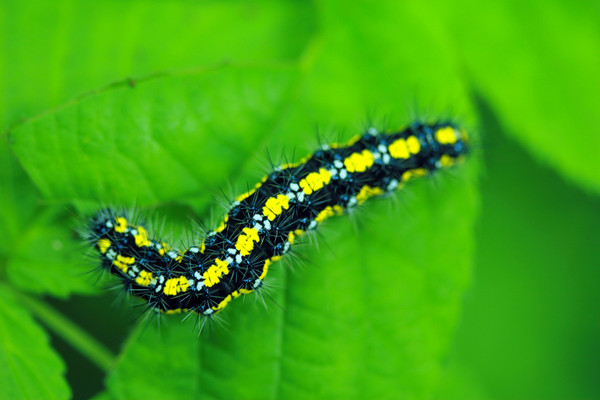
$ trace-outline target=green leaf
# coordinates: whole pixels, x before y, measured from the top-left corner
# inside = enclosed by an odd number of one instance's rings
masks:
[[[492,399],[591,399],[600,397],[600,390],[596,378],[599,365],[597,338],[600,334],[600,316],[597,311],[600,298],[598,287],[600,280],[600,236],[597,229],[600,224],[600,199],[563,180],[551,169],[540,165],[505,132],[498,128],[498,121],[488,108],[482,107],[482,117],[490,145],[485,157],[487,178],[482,184],[482,214],[478,224],[477,279],[465,302],[463,321],[457,333],[455,356],[461,366],[470,368],[471,375]]]
[[[190,68],[218,63],[272,60],[287,61],[296,59],[315,28],[313,5],[307,2],[287,1],[276,2],[268,1],[207,1],[203,2],[185,1],[154,2],[150,4],[143,0],[128,1],[126,5],[113,1],[91,2],[33,0],[27,8],[17,1],[4,1],[0,6],[0,18],[5,17],[0,26],[0,42],[3,53],[0,59],[0,84],[6,96],[6,108],[0,108],[0,127],[46,110],[83,93],[129,77],[137,77],[175,69]]]
[[[597,131],[600,124],[600,96],[596,95],[600,92],[600,48],[597,44],[600,37],[600,13],[596,2],[547,1],[543,2],[515,0],[491,3],[484,3],[472,0],[462,0],[458,2],[446,3],[442,6],[454,23],[452,32],[463,55],[476,89],[492,106],[505,130],[521,143],[536,157],[556,169],[560,174],[596,194],[600,193],[600,136]]]
[[[65,399],[70,397],[70,391],[64,376],[65,367],[63,363],[50,346],[48,336],[33,320],[26,309],[24,309],[14,297],[6,286],[2,285],[0,292],[0,366],[0,384],[3,396],[12,399]]]
[[[295,59],[314,27],[310,14],[313,5],[295,2],[262,2],[250,4],[243,2],[159,2],[148,8],[144,1],[130,1],[125,9],[118,2],[84,3],[61,0],[57,2],[37,0],[23,8],[19,2],[7,1],[0,4],[0,88],[0,131],[21,119],[50,108],[84,92],[124,77],[148,74],[175,68],[190,68],[202,63],[272,59],[282,60]],[[88,263],[73,259],[79,251],[71,234],[74,225],[63,222],[65,207],[47,211],[48,197],[43,200],[2,139],[0,150],[0,227],[3,239],[0,243],[0,262],[6,264],[11,281],[24,289],[65,297],[71,292],[90,293],[90,280],[85,273],[91,269]],[[244,42],[229,34],[234,28],[244,32]],[[284,42],[270,44],[272,36],[290,38]],[[63,198],[54,200],[69,204],[77,199]],[[48,221],[48,213],[55,215],[58,221]],[[44,159],[47,167],[56,161]],[[61,23],[48,24],[50,20]]]
[[[31,221],[29,226],[15,242],[10,257],[7,261],[7,273],[11,283],[26,291],[42,294],[49,294],[64,298],[73,293],[93,293],[98,290],[94,285],[97,278],[88,274],[93,268],[93,264],[85,261],[84,257],[87,249],[82,246],[81,239],[74,236],[73,226],[62,221],[70,221],[65,212],[54,208],[49,208],[38,215]]]
[[[203,211],[219,188],[237,187],[237,194],[256,182],[266,170],[258,167],[267,147],[278,163],[281,148],[289,156],[314,150],[314,124],[339,128],[341,141],[364,128],[360,123],[374,110],[375,120],[390,117],[384,126],[393,128],[414,118],[407,106],[413,102],[426,117],[449,110],[470,122],[474,119],[459,70],[460,64],[443,29],[429,24],[429,17],[412,5],[386,1],[372,5],[342,2],[323,2],[309,20],[319,19],[319,31],[303,36],[301,58],[274,56],[257,66],[234,64],[179,72],[117,84],[34,119],[12,130],[13,148],[31,178],[48,201],[90,206],[113,204],[155,205],[177,201]],[[326,224],[321,231],[323,238],[310,238],[299,250],[303,260],[290,272],[284,262],[274,266],[268,277],[273,284],[270,294],[282,309],[266,298],[267,310],[251,296],[235,302],[222,315],[228,326],[215,325],[199,339],[195,324],[180,324],[178,317],[164,317],[169,324],[158,330],[152,325],[139,327],[124,349],[118,367],[107,378],[108,391],[116,398],[193,398],[204,397],[227,398],[386,397],[431,398],[441,374],[441,361],[456,321],[461,297],[469,280],[473,222],[477,211],[476,164],[472,161],[457,171],[461,179],[441,175],[437,187],[428,182],[417,183],[399,195],[404,203],[391,210],[386,199],[374,202],[352,216],[356,226],[343,217]],[[287,48],[287,36],[273,33],[269,38],[279,49]],[[247,45],[243,28],[229,31],[241,43],[236,51]],[[294,23],[279,32],[293,30]],[[324,135],[335,137],[329,128]]]
[[[474,177],[474,169],[465,176],[468,180],[449,180],[436,189],[424,181],[411,190],[415,200],[408,200],[409,213],[402,209],[391,212],[384,200],[371,205],[373,215],[355,229],[342,218],[323,228],[330,251],[303,253],[310,265],[288,276],[284,267],[274,268],[271,274],[281,287],[272,294],[283,309],[270,305],[268,311],[248,300],[238,301],[223,314],[230,328],[216,327],[208,338],[198,339],[195,329],[170,318],[168,327],[157,333],[151,325],[132,338],[117,369],[109,379],[108,387],[117,398],[143,398],[153,393],[165,398],[202,396],[233,397],[306,397],[310,392],[325,398],[341,393],[350,397],[398,394],[425,399],[433,393],[440,373],[439,362],[450,337],[457,314],[460,297],[468,281],[472,223],[476,209],[476,195],[467,182]],[[258,179],[261,173],[246,161],[271,138],[281,139],[282,114],[297,121],[299,111],[288,109],[311,100],[308,95],[297,101],[298,73],[292,68],[243,68],[231,66],[187,76],[174,76],[139,83],[135,88],[115,88],[23,126],[13,132],[14,147],[32,176],[48,196],[82,199],[137,199],[147,203],[170,200],[185,201],[197,198],[195,191],[232,179],[240,185],[246,175]],[[66,139],[44,147],[54,136]],[[299,137],[297,127],[289,132],[291,138]],[[62,162],[44,167],[51,158]],[[148,383],[160,379],[160,388]]]
[[[207,189],[227,181],[238,174],[249,154],[274,132],[274,127],[293,97],[297,72],[290,68],[261,69],[225,67],[188,75],[181,75],[141,82],[133,87],[125,84],[84,100],[17,129],[13,135],[13,147],[30,176],[47,198],[58,200],[92,201],[98,199],[111,203],[135,200],[139,205],[197,196]]]
[[[14,249],[18,242],[20,235],[27,227],[30,221],[34,217],[36,205],[39,200],[38,192],[34,185],[29,181],[24,171],[19,164],[17,160],[11,152],[7,142],[4,140],[0,140],[0,192],[3,194],[0,197],[0,223],[2,238],[0,241],[0,252],[5,258]]]
[[[57,208],[39,211],[38,206],[40,202],[39,192],[28,179],[24,172],[10,152],[6,142],[0,142],[0,191],[3,195],[0,199],[0,230],[2,237],[0,244],[0,266],[6,273],[12,283],[25,290],[65,297],[71,293],[90,293],[95,291],[92,279],[82,279],[91,268],[89,263],[82,262],[83,251],[81,244],[73,236],[73,226],[64,222],[68,219],[65,211]]]

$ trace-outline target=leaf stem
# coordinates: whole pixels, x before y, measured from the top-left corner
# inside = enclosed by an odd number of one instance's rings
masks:
[[[26,307],[50,329],[86,357],[103,371],[107,373],[116,362],[116,356],[101,343],[63,315],[47,304],[21,292],[14,291]]]

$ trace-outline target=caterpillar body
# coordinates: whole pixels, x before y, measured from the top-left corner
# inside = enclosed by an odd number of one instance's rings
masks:
[[[219,227],[209,233],[201,244],[188,247],[185,251],[173,249],[163,241],[151,239],[143,225],[135,225],[123,214],[110,209],[99,212],[90,222],[89,235],[100,255],[103,267],[119,277],[131,293],[147,301],[149,307],[166,313],[193,312],[207,316],[220,312],[234,299],[260,288],[272,263],[286,254],[299,236],[308,231],[313,230],[325,219],[361,204],[370,197],[379,196],[395,191],[414,178],[427,175],[461,161],[469,150],[467,133],[452,123],[441,122],[432,124],[415,123],[402,130],[391,133],[384,133],[372,128],[352,139],[345,145],[337,144],[325,145],[298,163],[282,165],[267,175],[251,190],[241,195],[234,201]]]

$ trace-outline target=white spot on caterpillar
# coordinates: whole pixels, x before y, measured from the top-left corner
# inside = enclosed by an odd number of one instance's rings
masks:
[[[399,181],[395,179],[394,179],[392,180],[391,180],[387,187],[388,192],[389,191],[392,191],[396,189],[398,187],[399,183]]]
[[[173,251],[170,251],[167,253],[170,258],[174,259],[178,257],[178,254],[177,253]]]
[[[111,260],[111,261],[115,259],[117,255],[116,251],[114,249],[110,248],[107,252],[106,255],[107,259]]]

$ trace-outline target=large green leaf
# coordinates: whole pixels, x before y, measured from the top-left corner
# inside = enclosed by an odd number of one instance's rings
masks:
[[[156,2],[150,7],[143,1],[131,1],[125,7],[119,2],[85,2],[37,0],[24,8],[18,1],[5,1],[0,6],[0,88],[0,131],[20,119],[50,108],[84,92],[125,77],[196,66],[202,63],[255,60],[282,60],[295,59],[314,28],[311,4],[294,2],[258,2],[251,4],[243,2]],[[50,202],[71,203],[75,198],[40,198],[39,191],[29,180],[2,140],[0,148],[0,229],[3,239],[0,243],[0,262],[6,264],[12,282],[27,290],[63,296],[90,291],[89,282],[93,280],[83,274],[90,269],[89,263],[73,258],[78,249],[71,232],[76,225],[62,206],[49,211],[42,208]],[[272,37],[289,37],[287,41],[273,42]],[[244,41],[240,41],[232,32],[243,32]],[[44,169],[61,160],[49,160]]]
[[[63,363],[50,346],[49,339],[47,335],[33,320],[27,311],[11,293],[10,289],[3,284],[0,288],[0,356],[0,385],[2,389],[2,397],[8,399],[68,399],[71,393],[63,375],[65,367]]]
[[[143,0],[128,1],[127,5],[115,0],[92,2],[35,0],[25,7],[18,1],[8,0],[0,4],[0,18],[4,17],[0,32],[3,53],[0,59],[0,86],[3,90],[7,108],[0,108],[0,126],[15,122],[17,118],[26,118],[110,82],[164,71],[232,61],[292,60],[297,58],[314,29],[313,5],[307,2],[285,1],[278,2],[264,1],[203,1],[157,1],[150,3]]]
[[[475,210],[475,196],[468,184],[468,180],[450,180],[437,189],[425,184],[417,185],[410,215],[403,209],[390,211],[382,200],[372,216],[355,229],[342,218],[324,229],[331,251],[302,252],[312,264],[287,277],[280,268],[272,272],[281,287],[272,293],[284,309],[271,305],[268,312],[248,300],[231,306],[224,315],[229,328],[215,326],[210,336],[199,339],[193,329],[174,320],[158,334],[151,325],[127,346],[119,367],[109,380],[109,387],[118,398],[146,397],[149,392],[166,397],[290,397],[314,394],[321,397],[401,394],[410,397],[428,397],[433,391],[440,372],[438,363],[452,331],[461,294],[468,279],[469,255],[472,249],[470,232]],[[299,121],[303,111],[296,105],[311,102],[311,95],[298,95],[303,81],[295,68],[254,68],[234,66],[140,82],[133,88],[118,86],[18,128],[13,133],[14,148],[36,183],[49,198],[99,199],[151,203],[170,200],[196,203],[202,190],[213,190],[231,180],[242,188],[247,177],[257,180],[261,175],[248,160],[265,145],[289,136],[280,126],[286,126],[292,139],[306,136],[286,120]],[[164,382],[159,387],[148,385],[153,373]],[[150,351],[158,345],[159,355]]]
[[[482,213],[478,227],[478,248],[475,257],[477,268],[473,287],[466,300],[462,326],[458,330],[455,357],[466,368],[470,368],[470,376],[493,399],[591,399],[600,397],[600,389],[595,378],[600,367],[599,348],[597,338],[600,334],[600,317],[597,312],[600,296],[597,285],[600,281],[600,236],[597,229],[600,224],[600,199],[583,192],[570,182],[562,180],[554,171],[539,164],[508,135],[500,129],[493,113],[484,106],[482,114],[490,145],[485,157],[487,178],[482,184]]]
[[[265,20],[242,17],[249,8],[234,2],[197,6],[186,3],[162,4],[149,11],[135,3],[121,30],[110,21],[122,5],[84,6],[64,2],[59,10],[66,22],[57,41],[59,52],[81,51],[76,61],[50,61],[47,69],[58,74],[40,89],[39,102],[33,100],[32,90],[17,96],[9,118],[54,104],[67,96],[118,77],[198,65],[211,65],[232,55],[232,65],[169,73],[115,85],[78,99],[12,130],[13,150],[46,201],[98,207],[105,204],[146,205],[180,202],[204,212],[219,188],[243,190],[267,170],[259,168],[267,147],[277,162],[282,148],[288,156],[313,150],[315,124],[339,128],[341,135],[326,128],[326,137],[345,139],[364,127],[359,124],[374,110],[376,117],[389,118],[388,127],[411,121],[414,104],[417,116],[452,114],[471,122],[473,118],[459,73],[460,65],[445,31],[417,6],[392,2],[372,4],[321,2],[316,7],[284,2],[257,6]],[[232,304],[222,316],[229,326],[214,325],[209,335],[197,337],[196,330],[171,316],[158,333],[153,325],[142,327],[128,341],[116,370],[109,375],[108,389],[115,398],[185,397],[351,397],[368,396],[428,398],[435,392],[443,355],[457,317],[459,300],[468,280],[472,238],[471,229],[477,207],[473,183],[477,167],[471,162],[461,169],[459,180],[443,175],[436,186],[424,181],[400,196],[409,198],[392,210],[383,199],[352,216],[356,226],[342,218],[324,225],[323,238],[316,238],[320,251],[301,245],[302,264],[290,273],[282,262],[269,275],[278,284],[270,291],[282,310],[267,300],[268,311],[250,298]],[[206,12],[207,19],[178,36],[177,15],[197,19]],[[261,60],[263,67],[242,66],[239,60]],[[24,45],[43,56],[45,50],[35,42]],[[94,13],[93,30],[79,16]],[[112,62],[107,66],[98,60],[110,53]],[[72,77],[62,80],[61,65]]]
[[[598,71],[600,67],[600,11],[597,2],[546,1],[514,0],[490,3],[471,0],[440,4],[454,22],[449,33],[454,37],[474,85],[481,95],[491,104],[505,130],[529,150],[535,156],[554,168],[562,175],[589,190],[600,193],[600,136],[598,129],[600,125],[600,75]]]
[[[206,190],[227,181],[241,169],[248,154],[256,149],[263,140],[273,133],[274,127],[294,95],[294,82],[297,72],[289,68],[261,69],[217,68],[191,75],[181,75],[139,83],[132,88],[125,83],[19,128],[13,136],[13,146],[31,177],[47,198],[60,200],[125,202],[135,200],[139,205],[196,196]]]

